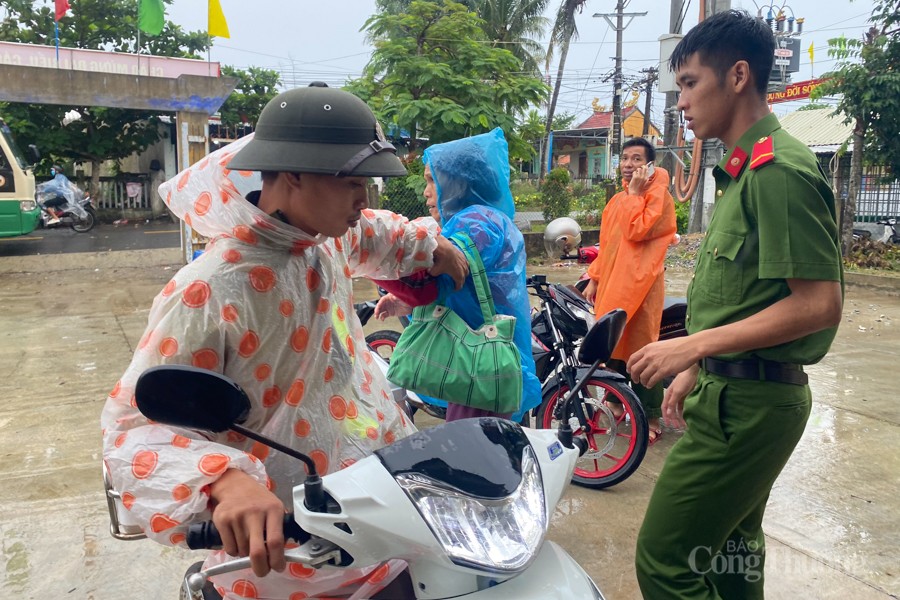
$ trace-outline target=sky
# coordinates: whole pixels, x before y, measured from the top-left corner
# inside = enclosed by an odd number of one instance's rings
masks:
[[[375,10],[375,0],[333,0],[328,3],[310,0],[220,0],[231,34],[230,39],[215,38],[209,59],[243,69],[254,66],[278,70],[285,88],[304,86],[317,79],[336,87],[360,75],[371,54],[372,48],[361,29]],[[612,103],[612,81],[602,81],[614,68],[616,34],[603,19],[592,15],[615,12],[616,0],[590,0],[577,19],[579,38],[571,47],[567,61],[557,111],[576,114],[576,124],[591,116],[594,97],[609,107]],[[808,80],[829,70],[835,63],[828,55],[828,39],[842,35],[858,39],[866,29],[872,8],[872,0],[799,0],[770,2],[733,0],[732,6],[757,14],[759,7],[765,15],[768,6],[787,7],[785,13],[806,18],[801,42],[800,71],[791,77],[794,82]],[[663,0],[628,0],[625,12],[648,13],[632,20],[623,33],[623,75],[627,83],[642,78],[641,70],[659,66],[659,36],[668,33],[670,2]],[[176,0],[167,8],[167,18],[189,30],[206,30],[207,2],[200,0]],[[700,0],[683,0],[686,5],[683,33],[697,23]],[[664,96],[655,91],[650,120],[662,128]],[[795,110],[809,101],[794,101],[772,105],[779,116]],[[547,16],[551,21],[561,0],[550,0]],[[814,64],[806,53],[811,42],[814,48]],[[556,64],[549,69],[552,77],[556,75]],[[643,111],[643,95],[637,104]]]

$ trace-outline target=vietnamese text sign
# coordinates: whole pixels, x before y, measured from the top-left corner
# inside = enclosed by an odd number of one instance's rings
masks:
[[[138,75],[169,78],[178,78],[181,74],[219,77],[219,63],[199,60],[100,51],[68,48],[60,48],[58,65],[55,47],[50,46],[4,42],[0,42],[0,64],[31,67],[55,68],[70,70],[131,75]]]
[[[824,82],[824,78],[798,82],[788,85],[785,90],[767,93],[767,102],[770,104],[808,98],[813,90],[819,85]]]

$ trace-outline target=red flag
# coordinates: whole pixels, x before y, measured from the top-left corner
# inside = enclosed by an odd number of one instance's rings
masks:
[[[66,13],[70,8],[68,0],[55,0],[55,19],[57,22],[66,15]]]

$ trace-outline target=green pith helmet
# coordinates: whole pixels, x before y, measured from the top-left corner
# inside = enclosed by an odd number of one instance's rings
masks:
[[[232,170],[316,173],[340,176],[358,176],[381,177],[406,175],[406,170],[397,156],[395,146],[386,141],[370,108],[360,99],[350,93],[328,87],[323,83],[316,82],[305,88],[292,89],[278,95],[265,106],[258,121],[253,139],[233,157],[227,167]]]

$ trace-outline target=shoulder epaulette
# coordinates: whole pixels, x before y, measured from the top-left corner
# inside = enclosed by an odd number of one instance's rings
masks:
[[[758,140],[754,145],[751,154],[749,168],[754,170],[770,162],[774,159],[774,146],[772,136],[766,136]]]

